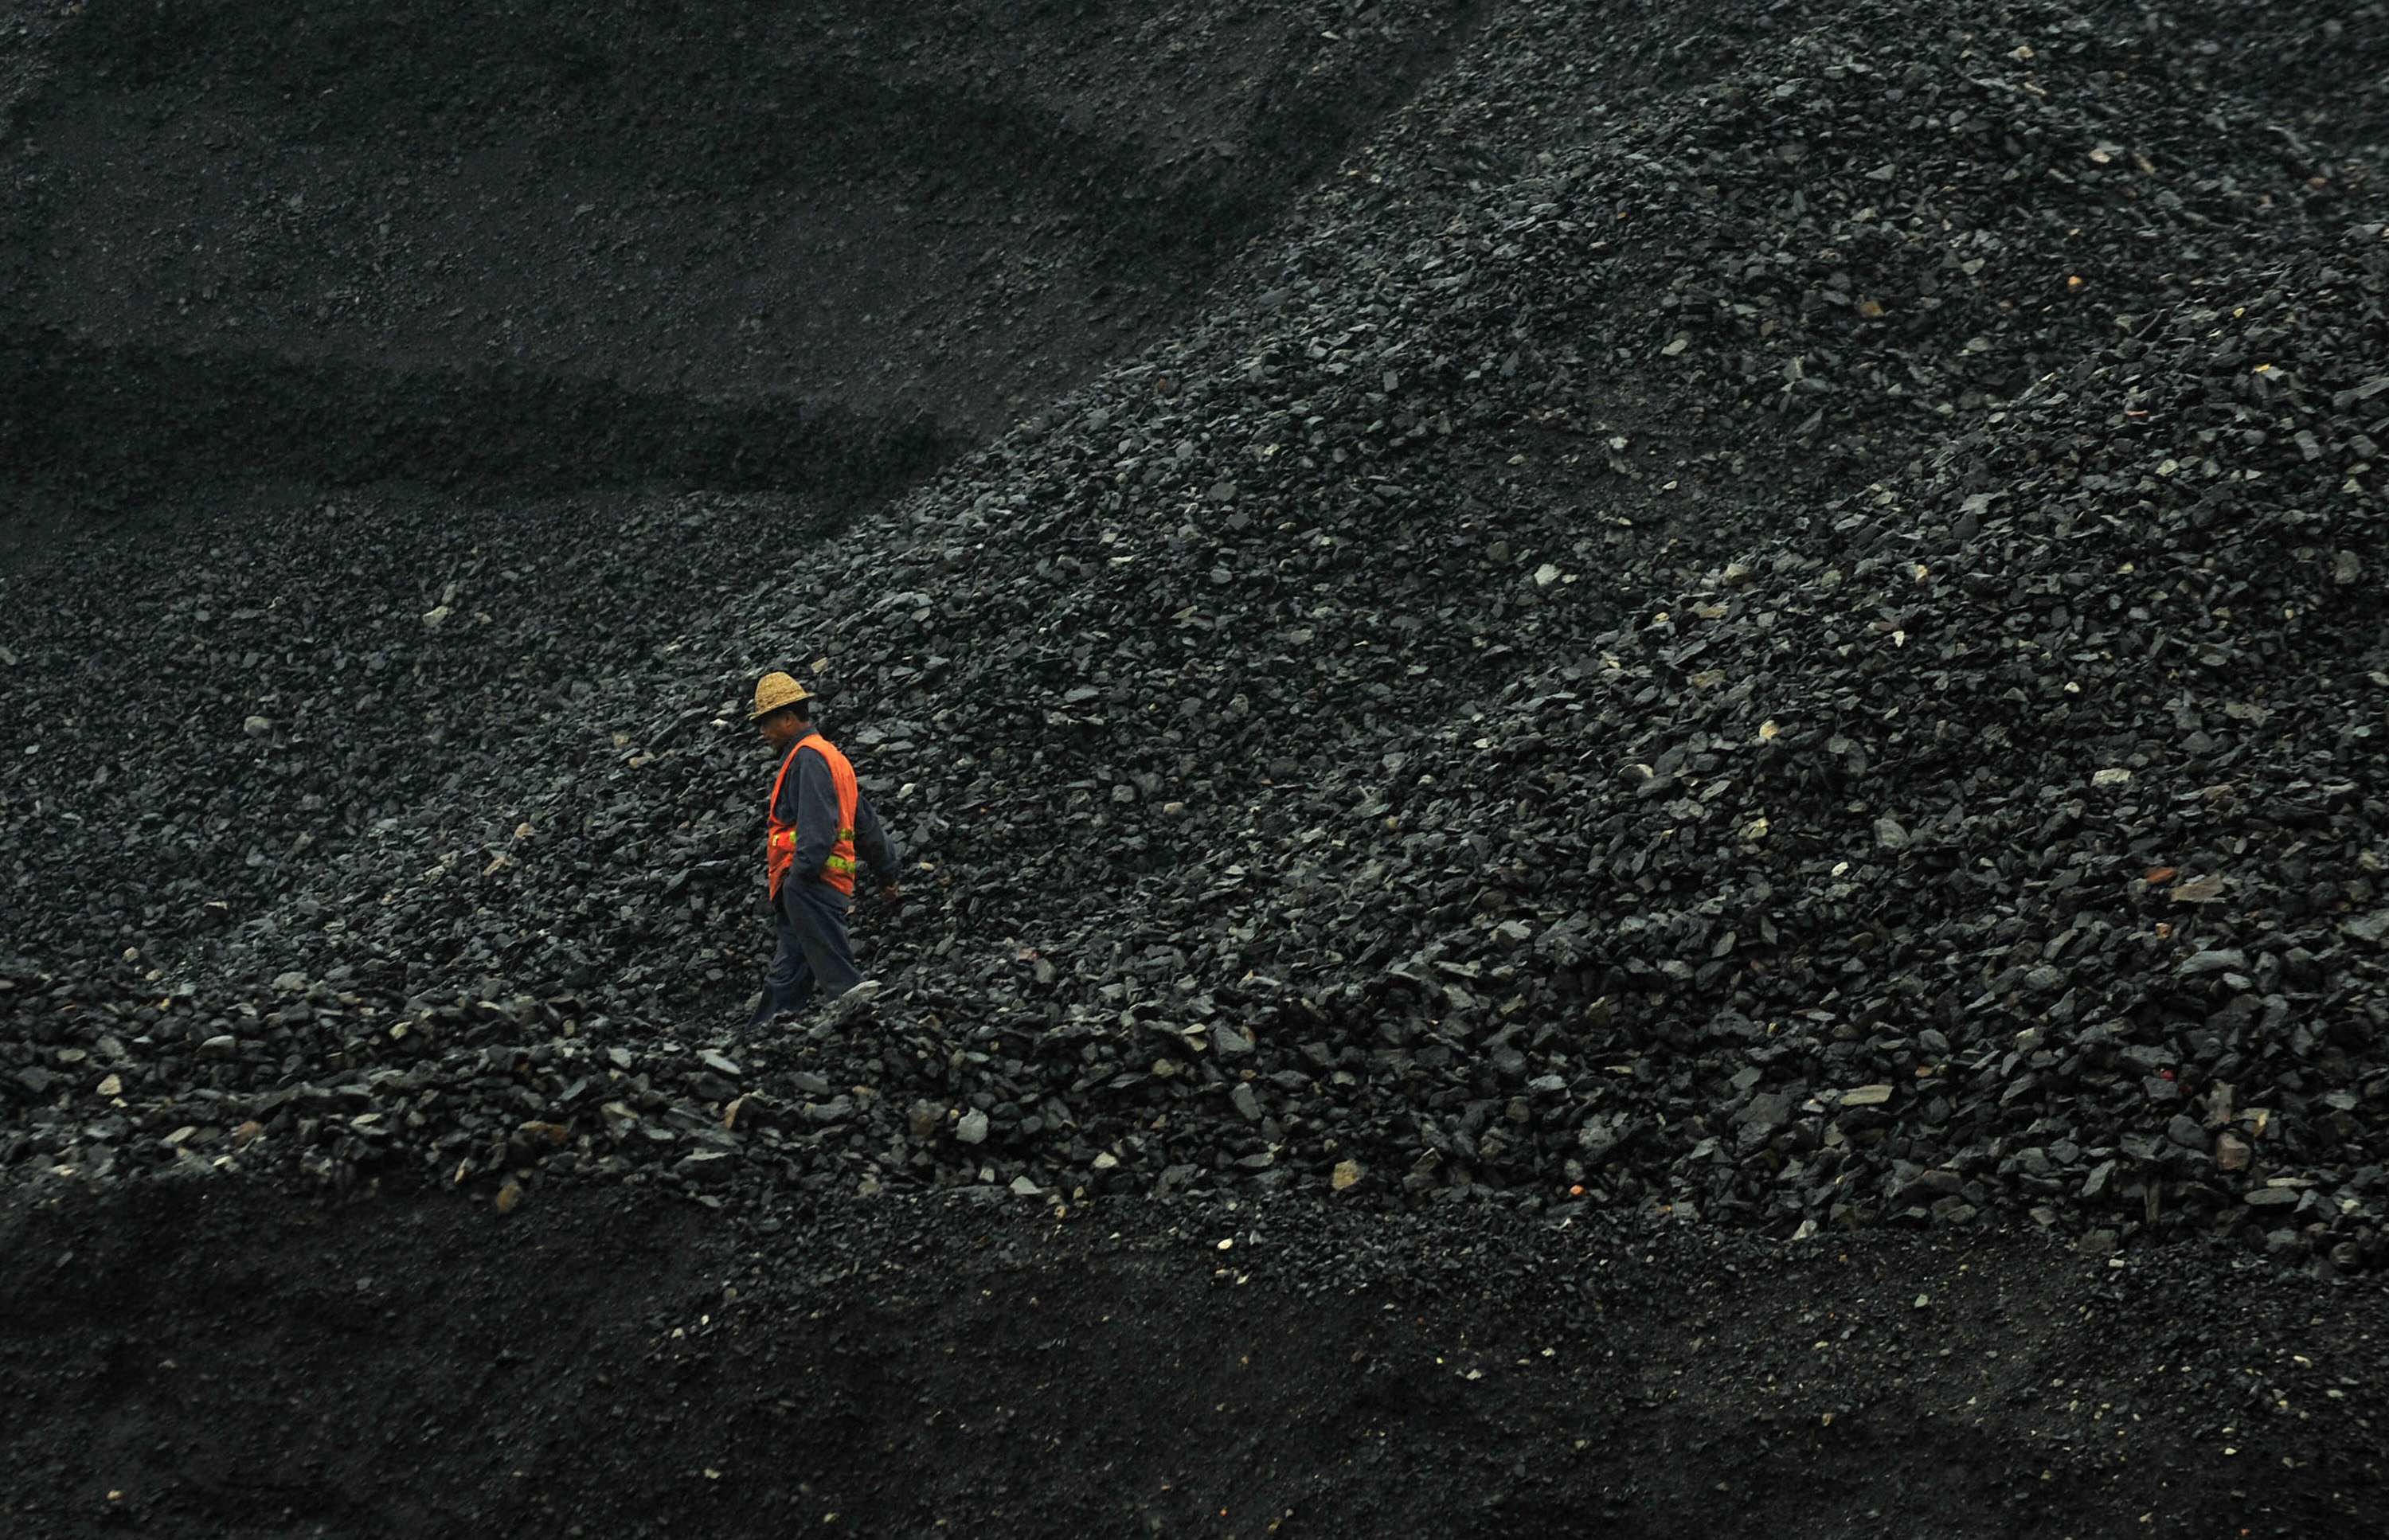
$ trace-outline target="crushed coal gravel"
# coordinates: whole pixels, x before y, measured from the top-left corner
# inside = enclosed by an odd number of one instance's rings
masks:
[[[2322,5],[1468,7],[1378,5],[1051,12],[1015,34],[976,6],[742,24],[707,6],[654,9],[619,35],[568,8],[525,10],[532,47],[439,89],[445,6],[399,7],[401,46],[348,64],[339,6],[288,34],[228,4],[215,66],[163,63],[170,13],[46,22],[6,71],[5,377],[10,565],[0,575],[0,1168],[17,1236],[6,1294],[82,1343],[179,1226],[255,1228],[265,1299],[335,1287],[336,1252],[418,1230],[482,1290],[582,1253],[724,1322],[838,1386],[769,1437],[846,1445],[819,1505],[883,1529],[1326,1524],[1338,1510],[1472,1532],[1576,1512],[1667,1534],[1809,1502],[1818,1535],[1878,1517],[1935,1534],[2172,1532],[2227,1511],[2253,1534],[2342,1533],[2383,1495],[2374,1310],[2389,1250],[2389,635],[2378,619],[2389,390],[2389,11]],[[857,947],[885,987],[867,1021],[743,1025],[765,957],[752,679],[795,670],[913,861],[901,908],[858,905]],[[1217,1377],[1247,1329],[1296,1355],[1262,1419],[1351,1414],[1289,1447],[1220,1423],[1136,1501],[1006,1464],[984,1419],[1108,1460],[1080,1407],[1128,1375]],[[1406,1299],[1405,1351],[1462,1330],[1568,1361],[1552,1380],[1368,1384],[1361,1317]],[[612,1332],[635,1420],[723,1358],[576,1284],[527,1339]],[[976,1390],[908,1333],[1003,1296]],[[1056,1301],[1067,1397],[1019,1403],[1030,1296]],[[402,1533],[549,1513],[527,1486],[387,1520]],[[977,1413],[968,1481],[1018,1495],[973,1517],[929,1452]],[[354,1457],[288,1490],[324,1522],[371,1500]],[[205,1462],[150,1468],[160,1522],[199,1522]],[[24,1331],[7,1348],[85,1418],[102,1393]],[[740,1494],[724,1522],[822,1521],[786,1484]],[[403,1300],[354,1304],[371,1355],[410,1352]],[[1405,1470],[1440,1438],[1468,1452],[1410,1506]],[[382,199],[414,138],[454,150]],[[139,177],[104,190],[121,136],[147,148]],[[806,60],[778,102],[758,93],[774,54]],[[102,1477],[46,1454],[57,1501]]]

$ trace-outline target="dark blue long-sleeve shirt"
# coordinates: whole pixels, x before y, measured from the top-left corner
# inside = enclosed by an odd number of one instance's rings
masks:
[[[817,751],[800,745],[791,751],[798,760],[782,782],[773,815],[783,823],[793,823],[797,836],[790,879],[812,883],[820,878],[831,852],[840,820],[836,786],[826,759]],[[858,789],[853,837],[858,857],[880,884],[894,883],[899,873],[899,853],[867,796]],[[843,904],[844,897],[825,887],[823,896]]]

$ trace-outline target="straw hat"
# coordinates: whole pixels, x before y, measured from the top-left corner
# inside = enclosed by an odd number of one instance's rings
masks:
[[[792,676],[785,672],[773,671],[763,676],[756,685],[754,708],[750,714],[749,720],[759,719],[775,711],[814,698]]]

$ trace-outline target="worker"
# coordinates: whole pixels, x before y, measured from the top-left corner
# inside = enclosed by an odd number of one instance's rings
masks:
[[[782,757],[767,808],[767,872],[777,938],[774,953],[750,1028],[804,1006],[819,987],[834,999],[833,1020],[844,1021],[869,1004],[880,985],[864,977],[852,954],[847,915],[856,886],[858,853],[869,863],[882,899],[892,906],[900,897],[896,851],[869,801],[862,796],[850,761],[811,725],[812,696],[788,673],[773,671],[758,681],[751,717],[766,743]]]

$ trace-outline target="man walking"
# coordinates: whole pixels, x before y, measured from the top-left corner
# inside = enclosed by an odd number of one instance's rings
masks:
[[[852,954],[846,918],[856,884],[858,850],[867,859],[884,901],[897,900],[897,853],[868,800],[862,797],[849,759],[811,726],[811,694],[791,675],[777,671],[766,674],[757,684],[751,719],[782,760],[767,808],[767,869],[776,931],[776,948],[750,1028],[803,1006],[820,986],[835,999],[837,1019],[844,1019],[875,997],[880,986],[863,977]]]

